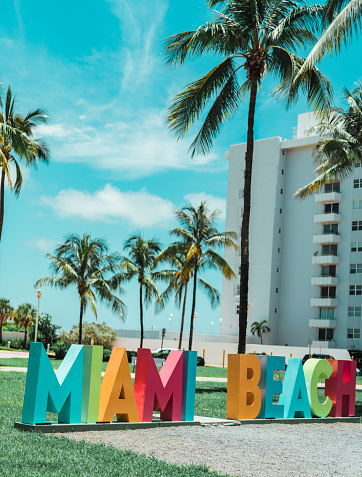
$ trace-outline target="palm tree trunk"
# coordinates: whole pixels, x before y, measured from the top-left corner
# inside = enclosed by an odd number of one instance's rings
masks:
[[[4,199],[5,179],[5,169],[3,166],[1,176],[1,182],[0,201],[0,243],[1,241],[2,231],[3,227],[4,217]]]
[[[142,290],[142,282],[140,285],[140,323],[141,333],[140,344],[140,348],[144,347],[143,346],[144,333],[143,322],[143,309]]]
[[[195,264],[194,274],[193,295],[192,307],[191,314],[190,330],[189,339],[189,349],[191,352],[192,348],[193,337],[194,323],[194,318],[196,302],[196,297],[197,277],[197,260]]]
[[[185,310],[187,293],[187,289],[188,283],[186,283],[185,286],[184,298],[183,303],[182,312],[181,325],[180,329],[179,340],[178,349],[181,350],[182,345],[182,341],[184,322]]]
[[[260,335],[261,343],[263,346],[262,334]]]
[[[82,298],[81,300],[80,312],[79,329],[79,333],[78,344],[82,344],[82,324],[83,320],[84,306]]]
[[[239,325],[239,333],[238,354],[245,354],[246,346],[247,312],[248,314],[248,294],[249,272],[249,227],[250,221],[251,189],[252,167],[254,143],[254,123],[256,100],[257,94],[258,76],[254,74],[251,78],[251,87],[248,118],[247,144],[245,156],[244,200],[244,209],[241,232],[241,256],[240,279]]]

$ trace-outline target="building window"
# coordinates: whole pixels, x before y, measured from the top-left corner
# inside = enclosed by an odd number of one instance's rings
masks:
[[[234,291],[234,295],[240,295],[240,285],[235,285]]]
[[[236,314],[239,315],[240,308],[240,304],[236,304]]]
[[[350,339],[360,339],[360,329],[350,329],[350,327],[347,331],[347,338]]]
[[[350,264],[350,273],[353,274],[361,274],[362,272],[362,264]]]
[[[243,209],[242,208],[238,208],[238,218],[241,218],[243,215]]]
[[[320,328],[318,334],[318,341],[332,341],[333,339],[334,330],[333,329],[325,328]]]
[[[354,188],[362,188],[362,179],[355,179],[354,182]]]
[[[244,191],[245,190],[241,189],[239,191],[239,197],[240,199],[244,198]]]
[[[323,234],[333,234],[337,235],[339,234],[338,229],[338,224],[334,223],[332,224],[324,224],[323,229]]]
[[[322,256],[326,256],[330,255],[337,256],[337,252],[338,248],[337,249],[337,244],[324,244],[326,245],[322,245]]]
[[[278,308],[275,308],[275,313],[279,312],[278,311]]]
[[[280,248],[278,248],[278,253],[280,253]]]
[[[280,207],[280,214],[282,214],[282,209]]]
[[[362,295],[362,285],[350,285],[350,295]]]
[[[336,296],[336,287],[321,287],[321,298],[335,298]]]
[[[282,175],[284,175],[284,169],[281,170]]]
[[[333,192],[340,192],[340,182],[333,182],[329,183],[326,183],[324,189],[324,190],[326,193]]]
[[[277,271],[278,274],[279,272],[279,268],[278,267],[276,271]]]
[[[277,289],[279,288],[276,288],[276,292],[277,294],[279,290]]]
[[[282,190],[281,188],[280,193],[283,194],[283,189]]]
[[[353,210],[358,210],[362,209],[362,200],[353,200]]]
[[[355,307],[348,307],[348,316],[351,317],[361,317],[361,307],[357,307],[359,306]]]
[[[362,230],[362,221],[352,221],[352,231]]]
[[[336,275],[336,265],[329,265],[325,266],[322,266],[322,277],[335,277]]]
[[[339,203],[328,203],[326,204],[325,205],[325,213],[339,213]]]
[[[282,231],[281,228],[279,228],[279,235]]]
[[[334,320],[334,308],[322,307],[320,309],[320,319],[329,320]]]
[[[362,242],[352,242],[351,245],[351,252],[362,252]]]
[[[361,167],[362,165],[362,163],[360,162],[356,162],[358,163],[355,163],[354,167],[357,168],[357,167]]]

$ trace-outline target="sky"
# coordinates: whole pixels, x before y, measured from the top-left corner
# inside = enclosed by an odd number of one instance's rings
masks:
[[[246,141],[247,102],[241,104],[238,113],[223,128],[210,153],[191,159],[188,148],[192,141],[194,129],[181,141],[177,142],[167,128],[166,111],[172,99],[185,86],[210,70],[219,60],[212,56],[188,61],[180,68],[165,68],[162,41],[170,35],[194,28],[212,19],[211,12],[202,0],[103,0],[50,2],[46,0],[14,0],[2,3],[2,23],[0,31],[0,80],[5,89],[10,83],[17,100],[17,111],[22,114],[39,107],[46,108],[49,123],[39,127],[35,134],[47,142],[51,150],[50,165],[39,164],[38,169],[23,169],[24,184],[18,199],[7,189],[5,193],[5,218],[0,251],[0,297],[8,298],[14,307],[26,302],[37,305],[34,285],[37,280],[50,274],[47,253],[51,253],[67,234],[91,232],[92,237],[106,238],[111,252],[122,252],[124,241],[133,233],[142,233],[146,239],[156,237],[165,245],[172,243],[168,230],[177,225],[173,211],[189,202],[195,205],[206,199],[211,210],[220,209],[219,231],[224,230],[228,164],[224,157],[229,145]],[[256,112],[255,139],[277,136],[290,140],[299,114],[310,110],[303,96],[291,110],[285,111],[270,93],[276,83],[266,78],[258,96]],[[319,67],[332,83],[336,101],[339,105],[343,86],[352,89],[355,81],[361,78],[361,40],[356,38],[337,58],[323,60]],[[68,330],[79,320],[79,298],[75,287],[63,291],[44,286],[39,311],[49,313],[55,323]],[[130,281],[122,298],[127,306],[127,316],[122,323],[120,318],[98,303],[98,320],[114,328],[139,329],[138,286]],[[220,308],[213,310],[200,290],[197,298],[195,332],[219,333]],[[144,315],[146,329],[165,327],[174,331],[179,329],[181,313],[171,300],[164,312],[156,314],[151,306]],[[210,272],[205,278],[221,291],[221,275]],[[85,321],[95,321],[92,313],[87,311]]]

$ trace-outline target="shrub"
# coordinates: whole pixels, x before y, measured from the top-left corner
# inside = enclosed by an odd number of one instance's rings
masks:
[[[137,352],[135,351],[127,351],[128,362],[131,363],[132,361],[132,357],[137,357]]]
[[[46,313],[42,313],[39,317],[38,322],[38,326],[37,341],[42,343],[46,349],[48,343],[52,347],[55,343],[59,341],[58,331],[62,328],[61,327],[52,323],[52,317]],[[29,332],[29,342],[34,341],[35,335],[35,321],[32,325]]]
[[[10,347],[14,349],[23,349],[23,340],[19,339],[13,339],[8,341],[10,341]],[[7,346],[7,342],[6,340],[6,344]]]
[[[58,341],[53,347],[53,349],[55,353],[55,358],[60,360],[64,359],[65,356],[68,351],[70,346],[65,343],[61,341]]]
[[[82,328],[82,344],[90,345],[93,337],[94,343],[92,344],[102,346],[109,349],[117,337],[117,335],[115,331],[104,323],[101,324],[97,323],[90,323],[84,322]],[[60,339],[65,343],[69,345],[78,343],[79,333],[79,325],[75,325],[70,331],[69,333],[65,332],[61,333]]]
[[[197,366],[203,366],[205,365],[205,361],[203,357],[199,356],[197,356]]]

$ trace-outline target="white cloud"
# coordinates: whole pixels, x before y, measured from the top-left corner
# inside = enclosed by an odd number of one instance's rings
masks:
[[[226,211],[226,199],[208,194],[204,192],[194,192],[184,196],[184,199],[190,202],[193,206],[199,205],[201,201],[206,201],[208,207],[211,211],[216,210],[220,210],[220,219],[225,219]]]
[[[149,193],[145,190],[124,192],[107,183],[104,188],[93,193],[70,189],[60,191],[55,197],[42,197],[43,204],[52,208],[59,217],[64,218],[80,218],[88,220],[105,221],[111,221],[119,219],[125,219],[132,223],[135,227],[150,227],[155,226],[168,227],[173,217],[174,206],[171,201],[163,199],[160,197]]]
[[[61,162],[84,163],[92,167],[121,173],[128,178],[142,177],[156,173],[162,170],[183,170],[204,168],[218,158],[217,153],[212,153],[207,156],[198,156],[192,160],[188,152],[188,141],[176,141],[169,133],[164,123],[164,116],[162,112],[156,111],[147,111],[138,118],[127,121],[108,122],[100,128],[88,126],[76,126],[62,124],[44,125],[38,128],[38,133],[45,137],[51,137],[55,140],[61,139],[53,149],[52,159]],[[67,141],[62,140],[65,136]]]

